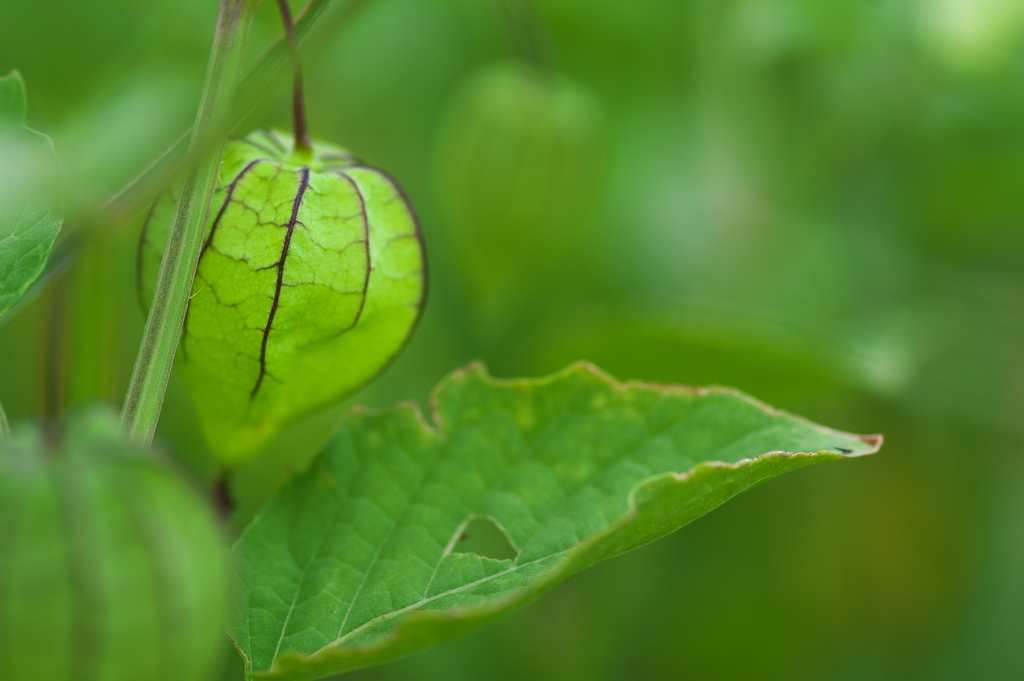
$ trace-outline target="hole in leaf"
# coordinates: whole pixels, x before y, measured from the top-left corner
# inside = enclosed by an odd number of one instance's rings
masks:
[[[499,560],[513,560],[518,556],[519,552],[514,546],[505,531],[492,519],[488,517],[475,517],[463,528],[455,543],[453,550],[460,553],[474,553],[483,557]]]

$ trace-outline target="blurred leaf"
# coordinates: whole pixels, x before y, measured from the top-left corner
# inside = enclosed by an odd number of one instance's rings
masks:
[[[5,585],[0,603],[0,676],[7,681],[68,681],[87,678],[108,681],[204,681],[218,657],[225,585],[220,532],[205,503],[160,465],[153,456],[123,443],[115,415],[94,411],[74,421],[56,450],[36,428],[16,429],[12,440],[0,441],[0,569],[0,584]]]
[[[342,399],[378,374],[403,347],[419,317],[425,292],[425,264],[418,228],[412,210],[398,185],[382,171],[362,165],[343,149],[318,142],[313,158],[301,158],[277,131],[261,131],[227,145],[221,167],[222,184],[217,188],[182,335],[180,364],[213,452],[220,462],[234,465],[256,454],[283,425],[304,414]],[[166,200],[155,208],[140,242],[140,297],[148,307],[165,247],[172,205]]]
[[[14,305],[43,270],[63,219],[59,198],[49,185],[56,161],[52,143],[48,137],[25,127],[25,117],[27,104],[25,84],[20,74],[15,71],[0,79],[0,317]]]
[[[534,598],[569,576],[601,560],[640,547],[700,517],[741,492],[782,473],[814,463],[876,452],[881,440],[832,431],[770,409],[728,389],[691,389],[618,383],[588,365],[578,365],[550,379],[496,382],[478,366],[450,377],[434,394],[435,427],[425,423],[417,407],[405,406],[377,413],[355,412],[308,472],[292,481],[246,531],[234,550],[240,585],[230,632],[247,661],[249,677],[305,681],[386,661],[459,636]],[[466,527],[484,517],[502,529],[517,554],[512,560],[460,551]]]
[[[549,370],[583,357],[618,375],[693,385],[712,382],[738,386],[776,404],[790,405],[795,399],[807,402],[850,389],[857,384],[856,375],[841,363],[847,357],[830,355],[828,344],[816,337],[809,338],[779,324],[696,309],[633,305],[574,314],[566,309],[556,320],[512,348],[500,365],[504,373],[538,367]]]

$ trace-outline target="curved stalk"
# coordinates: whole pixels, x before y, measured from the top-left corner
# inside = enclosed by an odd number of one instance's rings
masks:
[[[164,186],[179,164],[192,130],[185,131],[152,162],[105,202],[93,225],[115,225],[114,231],[120,230],[150,204],[159,188]],[[260,56],[239,85],[233,122],[234,126],[253,115],[267,94],[281,78],[285,63],[288,59],[286,38],[282,34]],[[0,318],[0,329],[32,301],[59,274],[75,263],[89,237],[80,226],[67,225],[50,256],[44,272],[33,284],[12,311]],[[316,42],[322,50],[326,38],[358,10],[369,4],[370,0],[350,0],[325,19],[332,0],[311,0],[297,16],[294,24],[297,43],[303,41],[312,29],[322,23],[327,25],[317,32],[319,38]]]
[[[305,112],[301,63],[298,54],[294,26],[289,8],[286,0],[278,0],[279,9],[281,14],[293,69],[293,107],[295,142],[294,149],[299,154],[309,156],[312,151],[312,145],[308,131]]]
[[[157,425],[195,274],[233,102],[243,71],[245,49],[257,0],[221,0],[213,47],[188,154],[188,168],[171,228],[153,300],[121,415],[122,427],[129,438],[144,444],[151,443]]]
[[[552,50],[551,39],[544,19],[531,0],[496,0],[497,9],[501,13],[508,38],[517,56],[521,62],[542,74],[549,74],[552,69]]]
[[[162,186],[182,151],[181,146],[191,131],[185,132],[145,169],[105,202],[102,209],[105,221],[123,223],[135,216],[153,199],[152,187]],[[240,83],[233,121],[235,127],[258,111],[262,101],[284,76],[284,70],[289,59],[287,37],[282,33],[257,59]],[[296,42],[305,44],[311,31],[317,27],[317,44],[322,51],[326,39],[339,29],[356,13],[372,0],[349,0],[332,13],[328,12],[335,0],[309,0],[307,4],[297,15],[293,24]]]

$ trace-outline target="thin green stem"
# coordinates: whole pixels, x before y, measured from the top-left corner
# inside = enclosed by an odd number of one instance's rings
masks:
[[[103,204],[100,214],[94,220],[94,226],[115,226],[119,230],[143,211],[177,168],[186,142],[190,137],[191,129],[184,132],[156,159]],[[287,38],[282,34],[257,59],[240,84],[233,120],[235,125],[254,116],[261,108],[263,100],[283,76],[288,60]],[[309,0],[308,4],[297,15],[294,22],[296,41],[304,44],[306,53],[324,49],[329,41],[352,16],[369,4],[373,0],[350,0],[337,6],[337,11],[329,13],[333,0]],[[80,230],[66,229],[59,239],[49,259],[44,273],[35,281],[16,307],[0,319],[0,329],[30,303],[53,279],[76,261],[88,239]],[[309,33],[316,27],[315,40],[309,40]]]
[[[183,141],[191,131],[187,131],[164,152],[161,156],[104,203],[104,222],[124,222],[136,215],[153,199],[153,188],[165,185],[168,168],[174,167],[174,161],[180,154]],[[284,75],[289,58],[287,37],[282,33],[257,59],[239,86],[234,120],[237,124],[257,112],[262,101]],[[320,49],[324,48],[328,38],[335,34],[356,12],[372,0],[349,0],[330,16],[328,11],[335,0],[310,0],[298,14],[293,24],[297,43],[305,40],[314,27],[325,23],[318,32]]]
[[[122,427],[129,438],[144,444],[151,442],[156,429],[194,278],[215,185],[233,100],[242,76],[246,44],[257,0],[221,0],[214,42],[204,87],[189,149],[188,166],[159,274],[153,300],[121,415]]]
[[[3,408],[2,403],[0,403],[0,438],[5,438],[10,436],[10,430],[8,420],[5,412]]]

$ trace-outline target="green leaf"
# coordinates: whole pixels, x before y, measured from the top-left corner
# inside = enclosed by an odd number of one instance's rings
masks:
[[[785,472],[816,463],[873,453],[882,439],[839,433],[773,410],[735,391],[721,388],[699,389],[616,382],[590,365],[578,365],[554,377],[541,380],[496,381],[477,365],[446,380],[434,394],[434,424],[427,424],[416,406],[406,405],[376,413],[356,410],[307,472],[290,481],[246,531],[233,550],[238,585],[229,632],[246,660],[249,678],[302,681],[381,663],[461,635],[535,598],[577,571],[660,538],[714,509],[738,493]],[[484,517],[503,529],[518,556],[512,561],[461,551],[466,526]]]
[[[57,163],[51,139],[24,126],[27,102],[25,85],[20,73],[13,71],[0,79],[0,316],[4,315],[22,296],[29,286],[42,272],[63,220],[59,198],[52,186]]]
[[[222,182],[216,192],[183,331],[179,361],[212,450],[223,463],[234,464],[254,455],[283,425],[310,411],[339,400],[378,374],[403,347],[418,320],[425,291],[423,250],[412,208],[394,181],[380,170],[362,165],[340,147],[318,143],[311,159],[292,152],[290,140],[276,131],[264,130],[227,144],[221,167]],[[170,199],[155,207],[140,244],[141,297],[147,307],[167,239]]]
[[[53,433],[45,434],[36,428],[16,428],[10,440],[0,440],[0,616],[0,678],[9,681],[68,681],[87,679],[110,681],[204,681],[220,659],[225,598],[225,575],[221,533],[205,502],[150,454],[124,443],[115,415],[97,411],[80,416],[55,447]]]

